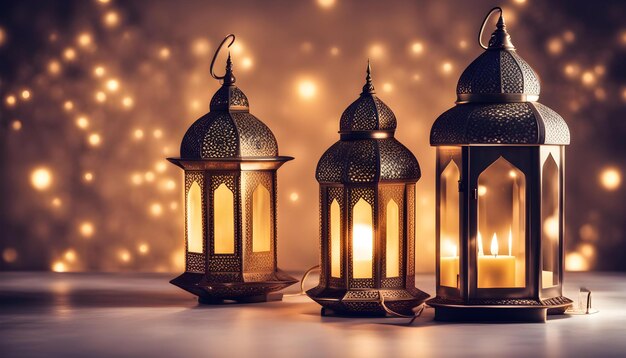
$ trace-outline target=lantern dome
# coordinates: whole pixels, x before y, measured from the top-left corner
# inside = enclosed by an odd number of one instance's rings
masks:
[[[182,140],[180,154],[182,159],[239,159],[249,157],[274,157],[278,155],[278,148],[276,139],[271,130],[261,121],[249,112],[249,102],[244,93],[234,84],[236,80],[232,71],[232,62],[229,55],[226,68],[226,73],[223,79],[222,85],[213,96],[210,103],[210,111],[194,122],[187,131]]]
[[[485,51],[465,69],[460,78],[457,87],[457,105],[439,116],[432,127],[430,137],[431,145],[506,144],[543,144],[566,145],[570,143],[569,129],[562,117],[550,108],[537,102],[540,92],[540,84],[536,72],[516,53],[501,13],[496,28],[491,36],[488,47],[481,44]]]
[[[368,62],[366,82],[358,99],[351,104],[342,114],[340,122],[340,139],[324,153],[318,163],[316,171],[316,179],[320,182],[326,182],[347,184],[399,180],[406,180],[417,181],[421,175],[418,161],[408,148],[395,139],[396,119],[391,109],[376,96],[375,91],[371,78],[371,70]]]

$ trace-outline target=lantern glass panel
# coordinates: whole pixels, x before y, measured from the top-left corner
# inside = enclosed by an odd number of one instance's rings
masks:
[[[526,192],[526,182],[524,174],[504,158],[500,157],[480,174],[478,181],[478,217],[477,250],[478,288],[525,287],[525,271],[526,206],[525,202]]]
[[[340,226],[341,218],[340,207],[336,199],[334,199],[330,207],[330,218],[329,222],[330,230],[330,237],[331,259],[331,276],[337,278],[341,277],[341,235]]]
[[[234,196],[232,192],[225,184],[221,184],[214,192],[213,196],[214,206],[213,204],[214,213],[213,217],[214,239],[214,254],[234,254],[235,248],[235,238],[234,229],[235,225],[234,220]]]
[[[559,187],[559,169],[555,160],[552,154],[549,153],[543,165],[542,174],[542,231],[541,235],[542,245],[542,288],[547,288],[555,286],[559,284],[559,260],[560,244],[559,246],[560,232]]]
[[[261,184],[259,184],[254,191],[252,197],[252,246],[253,252],[265,252],[270,251],[271,239],[271,231],[270,194],[267,188]]]
[[[460,178],[460,172],[454,160],[451,160],[441,174],[440,183],[440,285],[451,287],[458,287],[459,261],[459,235],[460,231],[459,222],[459,199],[458,182]]]
[[[392,199],[387,203],[386,210],[386,277],[399,277],[399,257],[400,251],[399,224],[400,226],[399,209],[398,204]]]
[[[353,209],[352,245],[352,254],[353,260],[352,264],[353,270],[353,278],[372,278],[373,244],[373,217],[372,208],[370,204],[361,198],[355,205]]]
[[[203,253],[203,237],[202,214],[202,199],[200,186],[195,181],[191,184],[187,196],[187,246],[188,252],[199,253]]]

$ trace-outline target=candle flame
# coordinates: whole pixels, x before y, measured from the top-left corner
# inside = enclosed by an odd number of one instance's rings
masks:
[[[498,247],[498,242],[496,233],[494,233],[492,238],[491,245],[491,254],[497,257],[499,248]]]
[[[479,256],[483,256],[484,254],[483,247],[482,236],[480,232],[478,232],[477,243],[478,241],[478,254]]]

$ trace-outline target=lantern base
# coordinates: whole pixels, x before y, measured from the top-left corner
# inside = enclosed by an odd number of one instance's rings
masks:
[[[459,300],[453,300],[437,297],[425,302],[435,309],[435,320],[440,321],[463,322],[545,322],[548,314],[563,314],[567,308],[571,306],[573,302],[569,298],[563,297],[557,297],[541,301],[532,299],[523,299],[481,300],[471,301],[469,304]]]
[[[186,272],[169,282],[199,297],[198,301],[203,304],[222,304],[226,301],[235,301],[241,303],[252,303],[282,300],[282,294],[274,292],[283,289],[299,281],[280,270],[275,271],[271,280],[263,281],[241,282],[208,282],[204,274]]]
[[[321,316],[377,316],[382,317],[388,314],[382,305],[380,297],[384,297],[385,306],[390,310],[401,314],[412,315],[413,313],[412,309],[425,301],[429,295],[415,288],[409,289],[350,289],[352,290],[318,287],[306,291],[308,296],[323,307],[321,311]]]

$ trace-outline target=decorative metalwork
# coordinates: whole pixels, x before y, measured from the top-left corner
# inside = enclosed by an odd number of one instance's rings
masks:
[[[394,138],[396,119],[392,111],[376,96],[368,63],[366,82],[360,97],[345,110],[340,119],[340,139],[323,154],[317,166],[316,177],[320,185],[320,232],[321,272],[318,286],[307,291],[307,295],[323,306],[322,315],[332,312],[342,315],[385,315],[387,311],[381,302],[391,311],[409,315],[412,308],[422,303],[429,295],[415,288],[414,269],[414,214],[415,184],[421,175],[418,161],[410,151]],[[353,211],[355,206],[362,199],[371,206],[373,241],[371,263],[371,275],[354,277],[353,261],[354,255]],[[386,277],[386,206],[392,198],[398,206],[398,277]],[[331,249],[330,207],[335,199],[340,206],[340,277],[331,277],[333,253]]]
[[[186,252],[186,272],[170,282],[199,297],[200,303],[218,303],[224,300],[234,300],[242,302],[257,302],[271,300],[270,294],[293,284],[298,281],[278,269],[276,246],[276,172],[281,165],[294,158],[278,155],[278,147],[275,137],[267,126],[249,112],[248,98],[234,84],[236,80],[232,70],[232,62],[229,55],[224,76],[216,76],[213,71],[216,56],[222,46],[229,40],[234,41],[234,35],[229,35],[218,48],[211,65],[211,76],[223,82],[221,87],[212,98],[209,112],[192,124],[182,140],[180,158],[167,158],[185,171],[185,195],[194,181],[200,186],[202,202],[202,253]],[[234,253],[215,254],[214,220],[214,191],[224,183],[233,194],[234,222]],[[268,190],[270,199],[269,211],[260,213],[270,217],[270,246],[267,252],[252,252],[252,209],[253,191],[260,183]],[[185,218],[185,236],[187,244],[187,229],[190,225]]]
[[[440,115],[431,127],[430,144],[437,147],[437,297],[426,302],[435,308],[435,319],[444,320],[495,321],[545,321],[547,314],[563,313],[572,301],[562,295],[562,252],[548,270],[544,271],[540,257],[549,249],[542,247],[543,222],[540,213],[544,209],[541,195],[551,195],[535,184],[541,182],[542,168],[541,153],[560,153],[553,180],[563,182],[563,150],[570,141],[569,129],[562,117],[548,107],[537,102],[540,91],[540,85],[536,73],[515,51],[506,28],[501,8],[494,8],[488,14],[479,33],[479,43],[486,51],[470,64],[460,77],[457,87],[457,105]],[[526,178],[527,186],[517,181],[510,185],[523,186],[523,193],[517,199],[517,209],[528,213],[522,221],[518,214],[511,214],[511,224],[517,220],[519,246],[526,248],[511,255],[512,240],[508,243],[509,257],[514,260],[513,281],[495,286],[480,286],[479,281],[479,264],[481,252],[480,223],[487,215],[478,208],[479,196],[497,197],[498,193],[480,193],[479,179],[498,158],[505,158],[515,170],[492,171],[491,180],[502,180],[499,175],[509,178]],[[450,183],[442,174],[451,158],[459,167],[458,185],[458,205],[449,206],[444,197],[457,189],[456,177]],[[558,248],[563,249],[563,190],[561,185],[557,185],[559,192],[551,209],[559,223]],[[483,29],[491,14],[500,11],[500,17],[487,47],[481,43]],[[559,277],[555,285],[548,287],[541,286],[545,274]],[[450,247],[442,247],[444,239],[456,254],[450,254]],[[515,276],[515,270],[521,269],[525,276]],[[444,220],[441,210],[446,210]],[[460,231],[460,238],[453,234]]]

